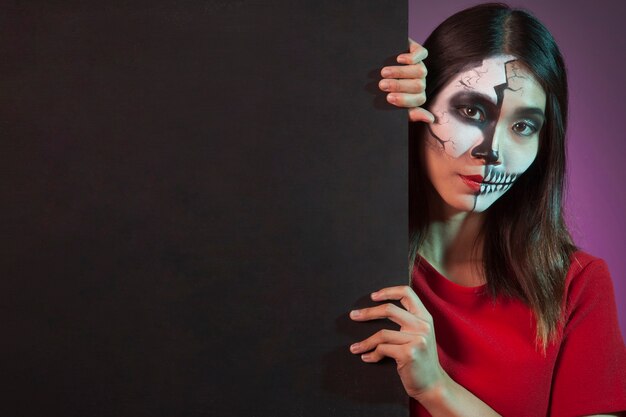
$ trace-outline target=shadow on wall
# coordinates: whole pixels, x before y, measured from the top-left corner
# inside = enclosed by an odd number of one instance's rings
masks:
[[[395,361],[387,358],[376,364],[362,362],[359,355],[352,354],[349,350],[349,345],[344,345],[333,349],[322,357],[323,370],[322,389],[340,397],[348,399],[360,404],[385,405],[385,413],[405,415],[408,407],[408,399],[396,371]],[[352,321],[346,313],[336,318],[335,325],[337,333],[344,334],[354,341],[362,340],[384,328],[399,327],[388,320],[379,320],[365,323]],[[356,301],[351,308],[362,308],[373,305],[368,295]]]

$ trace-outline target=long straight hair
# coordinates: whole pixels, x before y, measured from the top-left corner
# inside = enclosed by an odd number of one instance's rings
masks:
[[[430,101],[457,73],[481,64],[483,59],[498,54],[513,54],[529,69],[546,93],[546,121],[540,133],[538,154],[529,168],[506,193],[487,209],[481,234],[484,239],[483,265],[485,272],[488,292],[494,299],[500,295],[516,298],[527,304],[533,311],[537,321],[536,344],[545,353],[548,344],[558,336],[562,327],[562,305],[565,278],[575,247],[563,219],[562,204],[565,170],[565,135],[567,120],[567,78],[562,56],[551,34],[535,17],[526,11],[512,8],[502,3],[487,3],[464,10],[450,17],[437,27],[424,44],[429,53],[426,63],[428,70],[426,94]],[[426,129],[423,123],[412,123],[409,130],[410,177],[409,208],[409,271],[412,276],[418,254],[432,218],[427,202],[422,196],[435,191],[427,178],[424,167],[423,144]]]

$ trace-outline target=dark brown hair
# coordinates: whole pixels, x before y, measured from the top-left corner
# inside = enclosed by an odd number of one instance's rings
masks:
[[[562,208],[565,168],[565,134],[567,119],[567,78],[562,56],[551,34],[535,17],[526,11],[512,8],[503,3],[487,3],[464,10],[450,17],[437,27],[424,44],[429,53],[426,63],[428,69],[426,95],[431,99],[454,76],[468,67],[479,65],[485,58],[498,54],[513,54],[531,71],[546,93],[546,121],[540,133],[538,155],[527,171],[519,178],[511,189],[486,210],[485,222],[481,234],[484,238],[483,266],[485,271],[488,291],[494,299],[500,294],[522,300],[533,310],[537,319],[537,343],[544,351],[550,341],[557,337],[562,323],[562,302],[565,278],[572,254],[576,250],[563,219]],[[413,122],[410,127],[410,180],[409,204],[410,234],[409,271],[412,271],[431,218],[425,195],[434,191],[424,171],[421,141],[424,137],[425,124]]]

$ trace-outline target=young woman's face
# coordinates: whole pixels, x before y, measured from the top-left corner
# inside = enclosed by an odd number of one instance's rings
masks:
[[[537,155],[539,134],[545,119],[546,94],[531,74],[513,55],[498,55],[486,59],[478,66],[461,73],[444,86],[429,107],[436,119],[428,128],[426,135],[425,158],[427,174],[436,191],[445,203],[456,211],[484,211],[508,190],[513,184],[529,167]]]

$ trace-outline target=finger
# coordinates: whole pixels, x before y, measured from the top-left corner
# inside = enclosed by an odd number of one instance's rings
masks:
[[[379,87],[382,91],[389,92],[414,93],[421,93],[425,91],[425,81],[421,79],[382,79],[379,83]]]
[[[406,349],[404,344],[400,345],[388,344],[380,344],[374,351],[362,354],[361,358],[364,362],[373,363],[378,362],[386,357],[392,358],[399,362],[404,355],[403,352]]]
[[[408,313],[417,314],[423,317],[429,317],[430,315],[424,305],[411,287],[404,285],[406,286],[397,286],[384,288],[371,294],[371,298],[375,301],[398,300],[406,310]]]
[[[367,352],[376,348],[379,344],[400,344],[409,343],[415,336],[414,334],[386,329],[384,329],[377,332],[368,338],[360,342],[352,344],[350,347],[351,352],[356,354],[359,353]]]
[[[406,363],[420,356],[420,353],[426,349],[426,338],[420,335],[416,335],[412,337],[412,342],[398,345],[399,344],[379,344],[374,351],[366,353],[361,355],[362,360],[366,362],[377,362],[381,360],[385,357],[393,358],[399,363]]]
[[[367,321],[379,319],[388,319],[402,327],[415,328],[418,321],[416,317],[408,311],[397,306],[391,303],[386,303],[374,307],[366,308],[359,310],[353,310],[350,314],[351,318],[356,321]]]
[[[411,65],[397,66],[386,66],[381,69],[381,76],[384,78],[392,78],[399,79],[401,78],[408,79],[425,78],[427,74],[427,68],[422,62]]]
[[[409,37],[408,39],[409,45],[409,51],[412,52],[416,50],[417,48],[421,47],[421,44],[420,44],[414,40]]]
[[[423,46],[415,42],[410,40],[409,45],[409,52],[398,55],[397,62],[407,64],[415,64],[422,61],[427,58],[428,52]]]
[[[415,108],[409,109],[408,113],[409,115],[409,120],[413,122],[417,122],[434,123],[435,119],[433,114],[427,110],[421,107],[417,107]]]
[[[389,103],[399,107],[404,107],[409,108],[418,107],[422,105],[426,102],[426,98],[425,93],[414,94],[396,93],[391,93],[387,95],[387,100]]]

